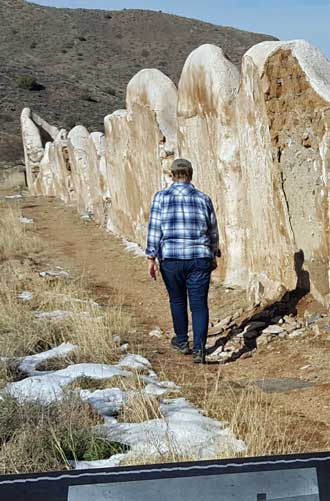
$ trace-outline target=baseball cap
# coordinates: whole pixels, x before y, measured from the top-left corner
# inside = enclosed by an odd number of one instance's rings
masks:
[[[189,160],[179,158],[179,159],[174,160],[174,161],[171,166],[171,172],[174,174],[180,171],[180,172],[185,171],[187,172],[187,174],[191,175],[193,171],[193,169],[190,161],[187,161]]]

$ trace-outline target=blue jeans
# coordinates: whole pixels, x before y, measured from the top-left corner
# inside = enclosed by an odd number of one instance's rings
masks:
[[[204,350],[207,338],[209,318],[208,299],[208,293],[212,268],[212,259],[208,258],[197,258],[188,260],[166,259],[160,262],[160,270],[169,295],[170,304],[174,328],[178,344],[184,343],[188,341],[188,323],[187,300],[187,292],[189,297],[189,303],[192,314],[193,334],[194,334],[193,351]]]

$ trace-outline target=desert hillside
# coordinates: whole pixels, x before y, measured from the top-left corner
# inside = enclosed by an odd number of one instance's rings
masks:
[[[194,20],[158,12],[139,10],[106,11],[79,9],[63,9],[44,7],[20,0],[0,0],[0,34],[1,40],[0,63],[0,164],[19,161],[22,157],[19,123],[19,114],[24,106],[28,106],[59,127],[70,128],[78,123],[83,123],[90,131],[103,129],[103,116],[125,106],[125,94],[128,81],[142,68],[154,67],[161,70],[177,84],[185,59],[192,50],[204,43],[212,43],[222,47],[229,59],[239,66],[243,54],[251,46],[263,40],[271,40],[273,37],[210,24]]]

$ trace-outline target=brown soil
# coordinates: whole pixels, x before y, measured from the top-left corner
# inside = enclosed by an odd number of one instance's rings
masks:
[[[216,380],[220,375],[220,393],[227,383],[236,388],[256,380],[283,378],[294,378],[314,384],[308,388],[276,394],[279,409],[291,415],[289,433],[303,444],[303,451],[324,450],[328,448],[330,425],[329,417],[330,401],[330,380],[329,376],[330,362],[330,333],[316,337],[311,334],[302,338],[280,339],[258,349],[252,358],[242,359],[226,365],[210,364],[203,366],[194,366],[189,356],[184,357],[171,350],[168,341],[171,325],[167,296],[161,278],[155,283],[148,278],[144,259],[126,252],[120,239],[104,232],[93,223],[82,221],[72,207],[63,206],[57,199],[24,198],[22,203],[24,216],[34,218],[34,230],[49,246],[41,267],[47,264],[59,265],[70,271],[76,277],[83,276],[98,300],[122,298],[125,305],[135,316],[138,335],[128,334],[128,342],[149,357],[155,369],[165,377],[181,384],[186,395],[200,406],[205,396],[201,393],[205,388],[205,381],[212,391]],[[212,284],[210,293],[211,319],[220,319],[246,305],[245,292],[225,289],[217,284]],[[298,306],[298,315],[302,315],[306,309],[313,311],[318,310],[318,305],[307,295]],[[148,331],[159,325],[167,334],[162,340],[148,337]],[[244,312],[242,318],[252,313]]]

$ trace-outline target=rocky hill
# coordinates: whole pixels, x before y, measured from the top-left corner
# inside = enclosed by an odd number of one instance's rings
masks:
[[[19,123],[19,116],[23,106],[29,106],[54,125],[70,128],[79,122],[87,125],[90,131],[103,129],[103,117],[116,109],[125,107],[125,97],[126,85],[133,75],[143,68],[154,67],[161,70],[177,84],[185,59],[192,50],[204,43],[211,43],[221,46],[230,60],[239,66],[243,54],[251,46],[261,41],[275,38],[266,35],[251,33],[228,27],[223,27],[159,12],[139,10],[106,11],[79,9],[63,9],[44,7],[21,0],[0,0],[0,37],[1,41],[0,62],[0,165],[19,161],[22,157]]]

